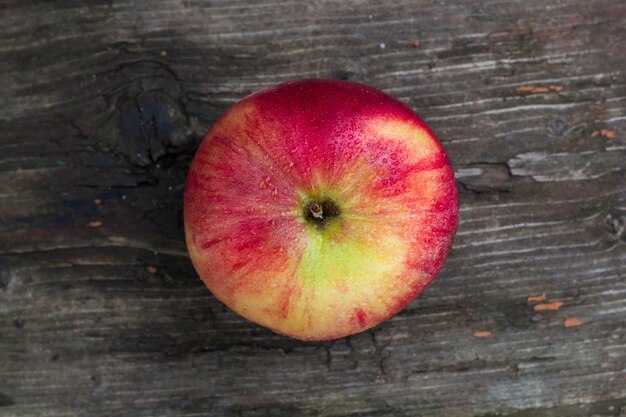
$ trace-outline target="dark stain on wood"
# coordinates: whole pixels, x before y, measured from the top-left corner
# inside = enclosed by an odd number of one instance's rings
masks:
[[[622,416],[626,407],[626,280],[626,95],[624,3],[610,0],[501,2],[404,0],[382,4],[374,1],[309,2],[199,1],[9,1],[4,3],[0,40],[0,311],[0,414],[38,416],[270,416],[453,416],[457,417]],[[182,225],[182,200],[186,170],[203,135],[228,107],[251,92],[278,82],[307,77],[335,78],[363,82],[385,90],[414,108],[440,136],[455,166],[461,200],[461,223],[453,251],[439,279],[417,300],[397,316],[368,332],[332,342],[305,343],[282,337],[239,318],[214,299],[196,275],[186,253]],[[535,305],[563,300],[559,309],[535,312]],[[581,326],[566,328],[565,320],[580,319]],[[491,337],[474,337],[474,331],[491,331]],[[544,294],[546,299],[529,303],[528,297]]]

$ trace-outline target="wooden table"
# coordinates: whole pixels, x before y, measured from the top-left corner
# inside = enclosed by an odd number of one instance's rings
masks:
[[[0,416],[214,416],[218,417],[407,416],[626,416],[626,4],[623,0],[433,1],[347,1],[156,0],[40,1],[2,0],[0,51]],[[305,343],[285,338],[241,319],[214,299],[195,274],[187,255],[181,224],[183,186],[187,167],[203,134],[230,105],[251,92],[274,83],[306,77],[349,79],[379,87],[415,108],[440,136],[455,166],[461,200],[461,223],[454,250],[438,280],[404,312],[372,330],[333,342]]]

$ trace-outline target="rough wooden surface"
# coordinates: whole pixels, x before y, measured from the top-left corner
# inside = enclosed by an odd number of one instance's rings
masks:
[[[196,0],[3,1],[0,22],[0,416],[217,416],[221,417],[346,416],[490,416],[626,416],[626,2],[619,0],[304,1]],[[185,171],[201,136],[227,107],[250,92],[275,83],[304,77],[345,78],[377,86],[411,105],[438,132],[455,165],[461,197],[461,224],[453,253],[439,279],[407,310],[371,331],[334,342],[304,343],[281,337],[241,319],[216,302],[197,277],[186,254],[181,225],[182,197]],[[546,301],[526,299],[544,294]]]

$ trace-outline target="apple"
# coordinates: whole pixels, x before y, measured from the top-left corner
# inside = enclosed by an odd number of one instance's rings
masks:
[[[186,181],[184,216],[186,240],[191,259],[202,280],[217,298],[241,316],[284,335],[303,340],[328,340],[354,334],[376,325],[398,313],[425,289],[439,272],[451,248],[458,221],[458,199],[453,171],[442,145],[422,120],[406,105],[379,90],[351,82],[309,79],[284,83],[250,95],[231,107],[207,133],[193,160]]]

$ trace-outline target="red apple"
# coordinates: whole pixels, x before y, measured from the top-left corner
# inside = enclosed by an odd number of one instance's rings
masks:
[[[187,245],[193,263],[202,280],[218,299],[241,315],[276,332],[304,340],[333,339],[363,331],[398,313],[426,288],[440,270],[450,250],[458,221],[458,200],[453,171],[442,146],[424,122],[405,105],[381,91],[355,83],[326,80],[303,80],[281,84],[248,96],[228,110],[206,135],[191,165],[186,182],[184,219]]]

